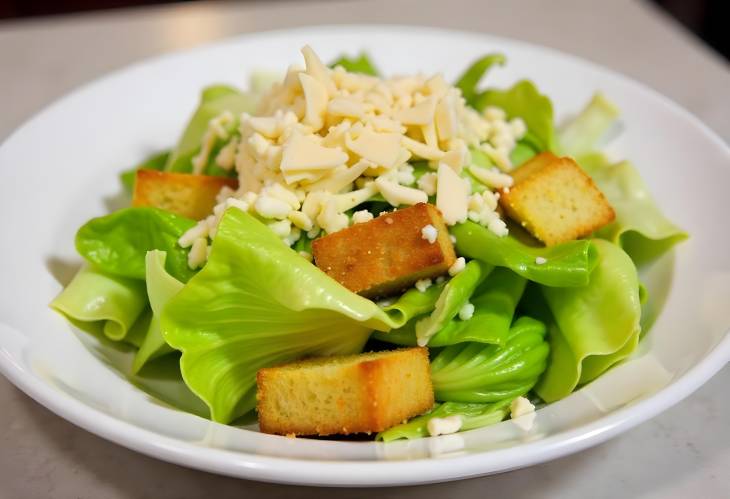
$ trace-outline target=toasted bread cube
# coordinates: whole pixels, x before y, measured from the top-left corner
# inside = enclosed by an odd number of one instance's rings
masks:
[[[277,367],[260,369],[257,374],[257,410],[261,432],[289,435],[325,435],[379,432],[430,410],[434,403],[428,352],[426,348],[410,348],[397,350],[346,356],[315,358]]]
[[[510,217],[518,222],[535,237],[549,246],[586,236],[614,220],[615,216],[614,210],[590,177],[569,157],[559,157],[544,151],[511,173],[515,184],[500,193],[500,205]]]
[[[366,223],[360,223],[313,241],[313,255],[316,265],[330,276],[352,291],[371,298],[396,293],[411,286],[420,279],[435,277],[446,273],[455,260],[455,252],[446,226],[437,208],[430,204],[420,203],[411,207],[384,214]],[[436,240],[432,242],[423,236],[422,229],[430,225],[437,230]]]
[[[167,210],[180,215],[197,220],[202,219],[211,214],[212,210],[216,203],[216,197],[222,187],[227,186],[233,189],[237,189],[238,183],[236,179],[224,177],[165,172],[141,169],[137,171],[136,176],[132,202],[132,206],[151,206]]]

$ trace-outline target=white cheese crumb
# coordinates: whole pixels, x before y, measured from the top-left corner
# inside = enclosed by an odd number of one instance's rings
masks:
[[[372,213],[367,210],[360,210],[353,213],[352,218],[352,222],[355,224],[362,223],[366,223],[374,218]]]
[[[297,227],[302,230],[307,231],[311,230],[313,226],[313,223],[309,216],[304,213],[300,211],[291,211],[288,215],[288,219]]]
[[[535,263],[538,265],[542,265],[546,263],[547,261],[547,259],[539,256],[535,258]]]
[[[498,218],[495,218],[488,222],[488,229],[495,234],[500,237],[504,237],[504,236],[508,235],[509,231],[504,221]]]
[[[435,195],[437,191],[437,173],[426,173],[419,178],[417,184],[418,188],[424,192],[429,196]]]
[[[421,279],[415,282],[415,288],[419,291],[423,293],[424,292],[432,285],[432,281],[429,277],[425,279]]]
[[[289,236],[291,232],[291,227],[292,223],[288,220],[282,220],[268,224],[268,226],[275,234],[281,238],[285,238]]]
[[[474,313],[475,309],[474,305],[468,302],[466,302],[459,311],[458,316],[462,321],[466,321],[472,318]]]
[[[435,243],[438,237],[438,231],[433,225],[429,224],[421,228],[421,237],[426,240],[431,244]]]
[[[203,265],[207,258],[208,251],[207,238],[199,237],[193,242],[190,250],[188,254],[188,264],[191,269],[196,269]]]
[[[535,407],[526,397],[517,397],[511,402],[510,406],[511,418],[515,424],[525,431],[529,431],[533,427],[535,416]]]
[[[436,278],[435,283],[438,284],[442,284],[446,280],[444,276],[440,276]]]
[[[453,235],[451,235],[449,236],[452,243],[455,244],[457,243],[457,238]]]
[[[257,196],[254,206],[258,214],[265,218],[285,219],[293,208],[287,203],[275,197],[264,195]]]
[[[448,274],[453,277],[459,273],[464,270],[466,263],[464,257],[458,257],[454,263],[450,266],[448,270]]]
[[[192,246],[197,239],[207,237],[209,232],[209,227],[206,220],[202,220],[183,234],[178,241],[178,245],[183,248],[187,248]]]
[[[395,302],[395,298],[387,298],[381,300],[375,303],[380,307],[383,308],[393,305]]]
[[[430,436],[434,436],[452,434],[457,432],[461,429],[463,422],[460,415],[454,415],[443,418],[434,417],[430,419],[427,424],[427,428]]]
[[[314,261],[313,260],[313,257],[311,253],[304,251],[300,251],[298,254],[305,259],[310,262]]]

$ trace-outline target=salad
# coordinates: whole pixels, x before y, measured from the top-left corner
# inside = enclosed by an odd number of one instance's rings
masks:
[[[638,271],[688,236],[663,216],[631,162],[610,160],[598,147],[619,119],[617,108],[599,93],[571,121],[556,127],[551,100],[527,79],[505,89],[480,86],[485,74],[506,62],[504,55],[490,54],[473,63],[455,83],[438,74],[384,77],[365,54],[324,64],[310,47],[303,47],[304,66],[291,66],[284,76],[256,73],[247,92],[219,84],[203,89],[199,105],[175,146],[150,158],[120,177],[133,196],[131,206],[87,222],[77,231],[75,243],[86,263],[50,306],[74,324],[135,348],[132,373],[142,373],[160,359],[176,359],[182,381],[207,406],[210,420],[232,425],[256,411],[273,410],[262,405],[263,383],[285,378],[293,387],[288,397],[320,397],[319,388],[333,391],[341,412],[308,407],[324,419],[356,410],[322,378],[305,379],[301,370],[375,361],[395,350],[392,377],[412,378],[408,361],[426,362],[421,403],[374,427],[339,424],[342,431],[271,431],[300,435],[372,431],[383,441],[451,433],[496,423],[510,416],[524,423],[537,406],[561,399],[631,355],[651,324],[643,308],[648,296]],[[405,381],[392,407],[411,398]],[[280,420],[313,417],[290,408]],[[349,370],[341,369],[345,382],[360,386]],[[391,390],[382,379],[376,390]]]

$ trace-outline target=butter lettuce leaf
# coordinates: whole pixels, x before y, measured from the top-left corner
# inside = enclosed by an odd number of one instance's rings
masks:
[[[596,93],[591,100],[579,114],[563,126],[559,133],[561,153],[566,155],[577,157],[590,152],[596,150],[599,142],[616,123],[620,113],[616,106],[607,99],[600,93]]]
[[[158,249],[168,253],[166,267],[172,276],[185,283],[196,272],[189,268],[187,261],[188,249],[181,248],[177,243],[178,239],[189,229],[195,225],[195,221],[158,208],[148,207],[130,207],[89,221],[78,230],[75,241],[77,250],[86,260],[105,273],[122,277],[138,279],[145,279],[145,258],[147,251]]]
[[[137,323],[147,306],[147,299],[144,282],[132,279],[106,274],[90,266],[83,266],[72,280],[50,304],[51,308],[63,314],[72,323],[89,332],[102,333],[109,339],[115,341],[126,341],[133,344],[138,343],[137,338],[132,334],[133,326]]]
[[[281,242],[275,234],[255,218],[235,208],[229,208],[222,219],[206,266],[196,275],[168,302],[161,315],[161,329],[167,343],[181,352],[181,372],[188,387],[208,405],[214,421],[228,423],[252,410],[255,405],[255,376],[259,368],[316,355],[352,354],[360,351],[373,329],[385,331],[394,326],[390,317],[374,303],[349,291]]]
[[[640,331],[641,303],[637,270],[630,257],[619,247],[607,241],[596,239],[594,243],[599,253],[599,264],[591,275],[590,283],[586,287],[558,289],[542,286],[542,293],[554,320],[549,332],[551,358],[543,377],[535,388],[536,393],[547,402],[558,400],[568,395],[578,386],[594,379],[612,365],[630,355],[638,342]]]
[[[204,89],[201,95],[200,104],[193,114],[177,144],[168,157],[164,169],[168,171],[187,173],[192,172],[192,158],[199,152],[205,132],[207,132],[209,121],[226,111],[230,111],[236,117],[245,112],[254,113],[257,100],[257,96],[253,94],[243,93],[232,87],[224,85],[214,85]],[[217,172],[207,171],[206,174],[213,174]]]
[[[132,368],[133,373],[137,373],[150,361],[174,351],[166,342],[161,332],[160,325],[160,316],[166,303],[182,289],[184,284],[173,277],[165,270],[166,252],[155,250],[147,253],[145,260],[146,266],[146,288],[152,314],[146,334],[135,356]]]
[[[554,123],[553,107],[549,98],[539,92],[534,83],[528,80],[521,80],[508,89],[489,89],[475,97],[473,106],[480,111],[489,106],[499,107],[505,111],[509,119],[519,117],[525,122],[534,145],[538,147],[540,151],[556,151],[557,145]]]
[[[427,414],[414,418],[407,422],[393,427],[377,434],[376,440],[388,442],[400,439],[416,439],[430,436],[428,430],[428,422],[434,418],[443,418],[458,415],[462,420],[461,432],[498,423],[502,421],[509,413],[509,408],[512,398],[498,402],[486,404],[447,402],[437,405]]]
[[[578,162],[591,176],[614,208],[616,215],[615,221],[598,231],[597,236],[616,243],[624,249],[639,266],[656,258],[687,238],[688,234],[665,217],[659,208],[638,172],[629,162],[611,163],[603,154],[595,153],[578,158]]]
[[[460,77],[454,85],[460,89],[464,98],[469,105],[474,106],[475,100],[479,94],[479,84],[487,71],[494,65],[504,65],[506,62],[506,57],[502,54],[497,53],[493,54],[489,54],[479,59],[470,65]]]
[[[545,371],[549,352],[545,326],[542,322],[523,315],[516,320],[510,330],[504,346],[470,342],[446,347],[438,353],[431,363],[432,378],[436,399],[442,401],[481,403],[495,402],[524,395],[536,384],[541,374]]]
[[[456,251],[460,255],[479,260],[490,265],[507,268],[527,279],[548,286],[563,287],[584,286],[588,284],[590,275],[597,262],[597,253],[590,240],[577,240],[550,247],[528,246],[512,236],[499,237],[488,229],[470,221],[451,227],[451,234],[456,237]],[[546,262],[539,265],[535,259],[539,257],[545,258]]]

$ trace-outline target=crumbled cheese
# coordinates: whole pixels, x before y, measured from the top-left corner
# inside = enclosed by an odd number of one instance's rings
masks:
[[[529,431],[532,427],[536,416],[535,407],[526,397],[517,397],[511,402],[510,406],[511,418],[515,424],[525,431]]]
[[[452,244],[456,244],[457,242],[457,238],[453,235],[452,234],[448,237],[450,237],[450,242],[451,240]]]
[[[392,182],[382,176],[375,179],[375,184],[380,192],[388,203],[395,207],[402,205],[413,205],[419,203],[424,203],[428,201],[428,197],[423,191],[405,186]]]
[[[436,243],[438,236],[438,230],[433,225],[429,224],[421,228],[421,237],[426,240],[431,244]]]
[[[366,223],[374,218],[372,213],[367,210],[360,210],[353,213],[352,218],[352,222],[355,224],[362,223]]]
[[[428,195],[426,196],[432,196],[436,194],[437,186],[437,173],[426,173],[419,178],[417,182],[417,187]]]
[[[435,283],[438,284],[442,284],[447,279],[443,276],[440,276],[436,278]]]
[[[310,262],[314,261],[313,260],[313,257],[311,253],[304,251],[299,251],[298,254],[305,259]]]
[[[500,189],[512,186],[514,181],[510,175],[500,172],[494,169],[489,169],[472,165],[469,169],[470,173],[482,183],[488,187],[495,189]]]
[[[307,231],[311,230],[313,226],[313,223],[309,216],[304,213],[300,211],[291,211],[287,216],[290,221],[297,227],[302,230]]]
[[[458,257],[454,263],[450,266],[448,270],[448,274],[453,277],[459,273],[464,270],[466,263],[464,257]]]
[[[280,220],[280,221],[269,223],[268,226],[276,235],[283,239],[289,236],[291,232],[292,228],[292,224],[290,220]]]
[[[195,239],[188,254],[188,266],[192,269],[196,269],[202,266],[207,259],[208,249],[207,239],[203,237]]]
[[[460,415],[452,415],[444,418],[432,417],[427,424],[427,428],[430,436],[446,435],[456,433],[461,429],[463,422]]]
[[[194,226],[187,231],[180,237],[177,244],[183,248],[187,248],[193,245],[194,241],[198,239],[207,237],[209,232],[209,227],[206,221],[204,220],[199,222]]]
[[[494,218],[488,222],[487,228],[496,235],[500,237],[504,237],[508,235],[509,231],[504,221],[498,218]]]
[[[274,197],[266,195],[262,195],[257,197],[256,201],[254,205],[256,212],[264,218],[286,219],[292,209],[288,203]]]
[[[542,265],[546,263],[547,263],[547,259],[543,257],[539,256],[535,258],[535,263],[538,265]]]
[[[420,292],[424,292],[432,285],[432,281],[430,278],[422,279],[421,279],[415,282],[415,288]]]
[[[385,298],[387,299],[382,299],[375,303],[380,307],[383,308],[388,307],[394,304],[396,299],[392,298]]]
[[[466,321],[472,318],[474,313],[475,309],[474,305],[468,302],[461,307],[458,313],[459,318],[463,321]]]

